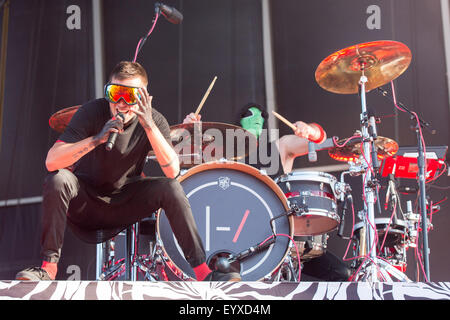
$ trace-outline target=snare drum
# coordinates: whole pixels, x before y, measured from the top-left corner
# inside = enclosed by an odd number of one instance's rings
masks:
[[[335,191],[336,178],[329,174],[321,172],[301,172],[300,171],[286,174],[276,178],[275,182],[280,186],[289,201],[291,206],[295,205],[301,209],[300,213],[294,217],[294,233],[296,236],[317,235],[327,233],[336,229],[340,222],[340,218],[337,212],[337,201]]]
[[[280,216],[273,221],[273,233],[292,236],[292,218],[281,214],[289,212],[288,202],[283,192],[273,180],[256,169],[248,165],[235,162],[223,161],[202,164],[190,169],[179,178],[181,184],[188,198],[199,233],[204,245],[208,264],[212,268],[215,260],[220,257],[234,256],[262,242],[272,235],[271,219]],[[233,271],[239,271],[243,281],[251,281],[260,280],[272,274],[285,259],[290,250],[289,238],[284,236],[277,236],[276,241],[265,250],[242,260],[232,265]],[[166,265],[171,268],[174,274],[183,275],[173,280],[192,280],[196,278],[194,272],[186,260],[175,238],[165,213],[161,210],[157,217],[157,237],[161,240],[164,253],[167,261]]]

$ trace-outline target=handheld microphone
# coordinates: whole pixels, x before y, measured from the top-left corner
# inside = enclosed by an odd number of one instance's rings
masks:
[[[155,4],[155,9],[156,11],[160,10],[163,16],[171,23],[175,24],[179,24],[183,21],[183,16],[179,11],[172,7],[170,7],[162,3],[158,2],[156,3]]]
[[[105,147],[107,151],[110,151],[113,147],[117,138],[118,134],[117,132],[112,132],[109,136]],[[117,117],[120,117],[122,120],[123,122],[125,119],[123,114],[119,112],[118,114],[117,112]]]
[[[316,144],[314,142],[310,142],[309,140],[308,145],[308,158],[309,162],[316,162],[317,160]]]

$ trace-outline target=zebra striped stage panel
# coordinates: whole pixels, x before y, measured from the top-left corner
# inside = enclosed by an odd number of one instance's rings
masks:
[[[176,281],[170,282],[86,281],[0,281],[0,299],[7,300],[19,299],[24,300],[450,300],[450,283],[446,282],[428,283],[403,283],[399,282],[387,283],[352,282],[302,282],[298,283],[288,282],[182,282]]]

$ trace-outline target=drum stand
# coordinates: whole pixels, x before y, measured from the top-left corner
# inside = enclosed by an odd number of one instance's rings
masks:
[[[125,273],[125,280],[130,281],[134,281],[138,280],[138,270],[144,273],[144,280],[156,282],[161,280],[168,281],[164,268],[162,249],[159,239],[154,243],[150,241],[150,255],[146,256],[142,255],[138,255],[138,245],[139,223],[136,223],[126,229],[126,253],[125,258],[115,262],[115,248],[114,239],[111,239],[97,246],[101,246],[101,254],[97,254],[97,266],[102,268],[97,271],[98,274],[96,279],[106,281],[114,280]]]
[[[368,80],[364,73],[364,68],[365,62],[361,61],[360,63],[362,75],[359,82],[360,88],[361,104],[362,112],[360,116],[361,124],[361,129],[363,148],[363,155],[365,160],[362,163],[365,173],[363,173],[363,182],[364,204],[366,216],[364,220],[366,235],[366,244],[361,244],[367,246],[368,253],[368,257],[364,260],[359,268],[359,272],[355,276],[355,280],[360,281],[378,282],[381,281],[392,281],[392,277],[396,278],[400,281],[406,281],[406,276],[388,263],[382,260],[377,257],[377,248],[376,243],[377,239],[374,212],[375,214],[375,195],[378,183],[374,178],[372,174],[372,169],[369,162],[372,158],[371,147],[375,148],[374,140],[374,134],[369,135],[369,119],[366,104],[366,84]],[[371,132],[376,132],[376,128],[372,128]],[[372,126],[376,125],[373,122]]]
[[[279,281],[288,282],[297,282],[298,280],[298,275],[301,269],[301,266],[297,266],[292,257],[291,254],[288,254],[281,265],[280,265],[278,269],[270,275],[266,276],[264,280],[269,281],[274,281],[281,282]]]

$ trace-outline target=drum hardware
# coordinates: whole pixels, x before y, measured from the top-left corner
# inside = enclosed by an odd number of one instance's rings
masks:
[[[416,239],[418,235],[418,227],[420,219],[420,215],[412,212],[412,203],[409,199],[407,202],[407,211],[405,217],[408,224],[408,233],[410,241],[408,242],[409,247],[416,247]]]
[[[300,278],[301,266],[298,266],[298,261],[296,264],[292,258],[289,254],[284,261],[278,269],[271,275],[269,275],[263,280],[268,281],[277,281],[282,282],[280,281],[291,282],[299,282]]]
[[[345,222],[345,218],[347,211],[348,207],[348,203],[350,202],[352,207],[353,207],[353,198],[351,194],[349,193],[345,195],[343,200],[342,201],[342,208],[341,219],[338,230],[337,235],[343,239],[347,240],[351,239],[348,237],[344,237],[343,232],[344,234]]]
[[[115,262],[115,237],[102,243],[103,262],[102,263],[102,272],[99,277],[99,280],[104,280],[109,281],[117,279],[121,275],[125,274],[125,280],[138,281],[138,271],[144,275],[142,280],[151,281],[169,281],[166,270],[166,266],[171,266],[164,254],[162,243],[156,233],[155,225],[157,212],[154,212],[151,216],[140,221],[130,226],[120,234],[126,235],[126,257]],[[139,235],[146,235],[150,236],[148,244],[148,254],[139,254],[137,246],[139,242]],[[188,278],[181,275],[177,275],[180,279],[187,280]]]
[[[273,222],[277,219],[284,217],[295,216],[299,216],[304,213],[309,211],[308,206],[305,204],[300,204],[300,206],[295,203],[291,203],[293,204],[289,204],[289,210],[281,214],[270,219],[270,226],[272,230],[272,233],[275,237],[275,232]]]
[[[168,280],[164,275],[164,268],[162,251],[160,241],[156,241],[154,246],[152,241],[149,245],[150,248],[149,255],[137,255],[137,248],[130,248],[130,244],[136,241],[137,224],[129,227],[125,234],[127,237],[127,255],[125,258],[115,261],[115,245],[114,238],[102,243],[103,249],[103,268],[101,275],[99,276],[99,280],[110,281],[115,279],[125,273],[127,280],[137,281],[137,272],[140,271],[144,273],[144,280],[153,281]]]
[[[358,93],[360,98],[361,106],[360,121],[361,133],[358,150],[350,150],[354,160],[356,156],[362,155],[361,165],[364,169],[363,180],[364,210],[368,219],[362,221],[366,224],[367,242],[369,249],[369,255],[358,269],[362,272],[355,276],[359,279],[375,282],[380,280],[379,275],[384,279],[391,279],[389,275],[396,272],[387,272],[385,268],[392,269],[383,261],[377,258],[374,246],[376,239],[376,230],[370,226],[375,226],[374,220],[375,202],[374,198],[378,185],[374,169],[377,165],[377,160],[371,165],[369,160],[377,157],[382,149],[377,144],[377,140],[381,141],[376,129],[376,122],[367,110],[366,101],[366,92],[392,81],[404,72],[410,64],[411,58],[411,53],[408,47],[400,42],[390,41],[377,41],[355,45],[338,51],[324,59],[319,65],[316,71],[316,80],[321,87],[328,91],[341,94],[349,94]],[[389,151],[393,148],[394,155],[399,145],[388,142],[381,145],[390,146]],[[339,148],[329,152],[330,156],[344,148]]]

